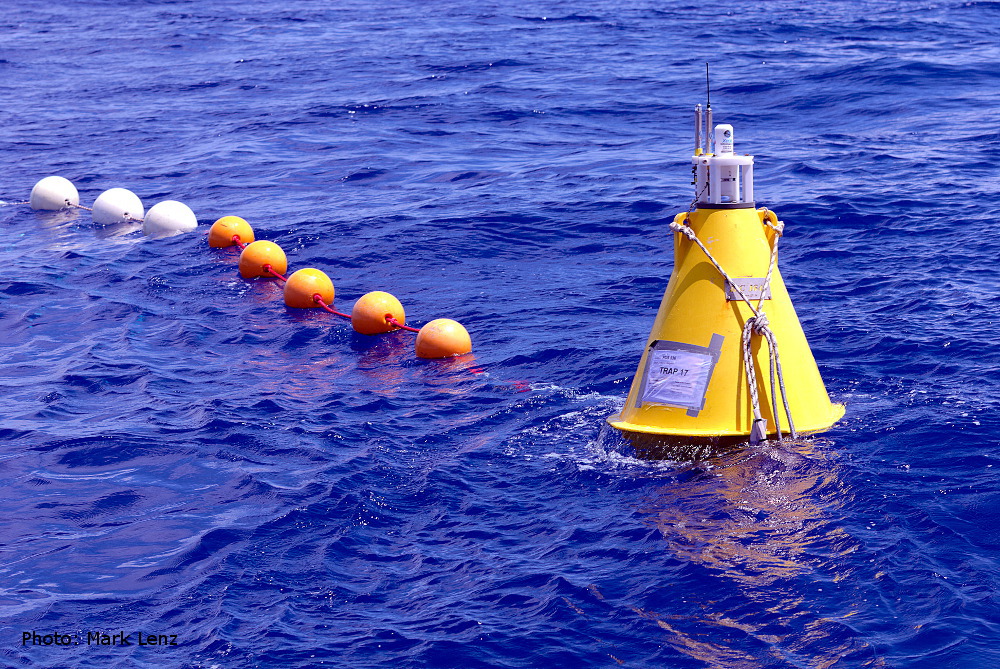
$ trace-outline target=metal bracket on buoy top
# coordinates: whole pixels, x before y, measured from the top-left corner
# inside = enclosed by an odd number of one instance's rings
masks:
[[[714,129],[714,153],[708,153],[707,148],[698,147],[692,162],[695,176],[696,198],[703,198],[696,204],[700,207],[709,207],[719,209],[742,208],[754,208],[753,155],[735,155],[733,148],[733,127],[729,124],[719,124]],[[700,142],[702,136],[699,131],[696,141]],[[708,136],[708,127],[704,133]]]

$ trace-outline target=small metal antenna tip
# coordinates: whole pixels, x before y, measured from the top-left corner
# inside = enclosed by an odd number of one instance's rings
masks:
[[[705,63],[706,71],[706,96],[707,106],[709,109],[711,105],[710,100],[710,84],[709,63],[707,62]]]

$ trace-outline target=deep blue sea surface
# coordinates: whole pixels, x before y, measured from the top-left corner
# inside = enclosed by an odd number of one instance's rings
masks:
[[[0,665],[12,667],[343,667],[996,668],[1000,663],[1000,385],[997,210],[1000,181],[1000,3],[959,1],[679,2],[187,0],[24,0],[5,4],[0,27],[0,448]],[[780,265],[831,396],[848,407],[845,419],[820,437],[749,447],[698,462],[638,460],[603,422],[622,405],[672,267],[670,220],[691,202],[692,108],[704,101],[704,63],[711,62],[715,121],[735,124],[738,151],[756,155],[756,198],[787,222]],[[474,354],[450,361],[419,360],[407,331],[370,339],[324,311],[287,309],[275,281],[240,279],[235,249],[209,250],[203,234],[216,217],[239,214],[287,252],[291,269],[314,266],[331,275],[342,311],[371,289],[394,293],[415,326],[441,316],[459,320],[473,335]],[[170,198],[189,204],[202,224],[196,232],[153,241],[126,227],[96,227],[86,211],[36,212],[23,204],[35,182],[53,173],[74,181],[85,205],[112,186],[132,189],[147,206]],[[75,635],[72,645],[32,645],[24,633]],[[125,632],[132,646],[87,644],[87,635]],[[176,646],[139,646],[138,634],[176,635]]]

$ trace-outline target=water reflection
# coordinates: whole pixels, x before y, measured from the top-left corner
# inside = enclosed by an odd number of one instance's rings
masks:
[[[845,492],[832,462],[823,455],[823,440],[800,440],[737,450],[680,469],[677,480],[654,489],[639,509],[646,522],[660,531],[671,555],[685,563],[706,569],[703,600],[697,602],[698,611],[672,616],[636,608],[634,612],[655,622],[678,651],[717,669],[743,669],[807,656],[809,666],[881,666],[880,662],[842,620],[856,613],[841,598],[830,603],[822,593],[824,584],[831,593],[850,574],[841,557],[856,550],[858,544],[832,517]],[[836,618],[824,617],[816,612],[828,606],[838,609]]]
[[[66,208],[61,210],[53,211],[41,210],[32,212],[38,228],[49,230],[70,231],[73,224],[77,223],[80,216],[79,210]]]
[[[403,363],[412,357],[412,338],[406,332],[393,332],[380,335],[364,335],[352,331],[351,348],[357,353],[357,370],[362,377],[365,388],[383,397],[389,398],[397,396],[406,379],[406,369]]]
[[[818,540],[811,531],[819,525],[839,536],[843,534],[841,527],[827,526],[828,514],[817,503],[817,495],[835,490],[838,484],[834,471],[822,465],[808,441],[794,444],[743,449],[726,454],[690,470],[691,478],[680,484],[660,486],[641,510],[660,531],[676,556],[717,569],[747,587],[758,588],[812,570],[807,550]],[[827,542],[837,537],[823,536]]]
[[[467,395],[470,391],[467,382],[482,378],[486,371],[478,365],[475,355],[471,353],[467,354],[450,358],[427,361],[420,366],[420,381],[429,389],[439,394],[461,396]]]
[[[351,372],[354,366],[349,358],[335,352],[318,356],[295,351],[277,350],[268,350],[265,354],[245,358],[240,362],[246,369],[250,370],[255,378],[254,387],[262,395],[278,396],[307,404],[318,401],[331,394],[335,394],[339,388],[340,380]]]
[[[82,248],[81,241],[73,236],[78,223],[79,211],[74,209],[64,209],[56,211],[32,211],[33,216],[29,219],[32,226],[30,235],[31,243],[37,248],[45,248],[54,252],[63,253],[69,251],[78,251]]]
[[[142,224],[134,221],[121,221],[110,224],[104,225],[95,224],[94,231],[95,236],[100,239],[112,239],[142,232]]]

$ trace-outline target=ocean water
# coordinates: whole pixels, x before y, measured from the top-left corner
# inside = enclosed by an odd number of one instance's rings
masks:
[[[0,262],[0,665],[12,667],[352,667],[991,668],[1000,665],[1000,386],[995,268],[1000,106],[1000,3],[949,0],[732,3],[617,2],[205,0],[23,0],[0,14]],[[848,407],[845,419],[821,436],[736,450],[702,461],[638,460],[603,424],[623,401],[672,266],[670,219],[689,205],[694,103],[704,102],[704,63],[711,62],[714,119],[736,126],[737,151],[755,154],[757,202],[777,211],[787,226],[779,263],[831,396]],[[274,281],[240,279],[234,250],[209,250],[203,235],[212,220],[239,214],[287,252],[291,268],[318,267],[332,276],[341,310],[370,290],[387,290],[403,301],[410,324],[454,317],[471,331],[474,353],[448,362],[416,359],[410,332],[365,338],[328,313],[286,309]],[[23,204],[35,182],[53,173],[74,181],[85,205],[109,187],[130,188],[147,204],[174,198],[191,206],[202,225],[193,233],[152,241],[128,227],[94,225],[86,211],[35,212]]]

